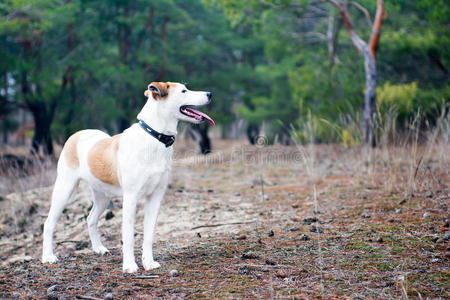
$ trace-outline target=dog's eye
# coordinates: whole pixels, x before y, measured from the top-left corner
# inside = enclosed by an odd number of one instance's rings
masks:
[[[188,91],[185,89],[180,92],[185,93]]]

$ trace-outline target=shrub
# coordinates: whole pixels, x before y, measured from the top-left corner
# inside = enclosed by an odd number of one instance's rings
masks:
[[[380,113],[383,115],[391,109],[395,109],[401,119],[409,116],[413,114],[416,108],[415,102],[418,92],[418,87],[417,82],[414,82],[407,84],[394,85],[387,81],[383,86],[379,86],[376,90],[377,94],[377,103]]]

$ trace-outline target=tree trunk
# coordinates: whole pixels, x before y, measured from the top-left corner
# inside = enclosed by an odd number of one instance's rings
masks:
[[[71,105],[69,106],[68,111],[64,119],[65,124],[71,124],[75,114],[75,103],[77,99],[76,94],[76,90],[75,81],[73,75],[74,74],[71,74],[69,79],[68,80],[69,89],[70,89],[69,93],[71,101]],[[65,139],[68,139],[73,133],[74,128],[71,126],[66,126],[65,131]]]
[[[364,60],[365,70],[366,84],[364,98],[363,123],[363,142],[367,145],[374,147],[376,146],[376,89],[377,81],[376,68],[375,61],[371,55],[368,48],[366,46],[364,50]]]
[[[33,103],[33,105],[29,107],[34,119],[35,131],[32,140],[32,145],[31,152],[38,155],[40,146],[42,146],[43,152],[46,155],[53,155],[53,147],[51,135],[50,130],[50,126],[52,121],[52,117],[47,111],[45,103],[41,102]]]
[[[167,25],[170,19],[168,15],[164,15],[163,22],[161,26],[161,42],[163,51],[162,54],[162,60],[159,72],[155,80],[156,81],[161,81],[164,79],[166,72],[166,66],[165,68],[166,60],[166,56],[165,46],[167,34]]]
[[[200,150],[201,154],[206,154],[204,155],[211,153],[211,142],[209,136],[208,137],[209,126],[204,124],[199,124],[201,125],[192,125],[192,136],[194,140],[198,143]]]
[[[346,0],[327,0],[337,8],[341,15],[344,24],[348,31],[352,41],[356,48],[363,54],[364,58],[366,85],[364,99],[363,122],[362,127],[363,135],[362,139],[365,144],[374,147],[376,146],[376,128],[375,124],[376,120],[376,87],[377,83],[376,68],[376,54],[380,39],[382,22],[386,16],[384,9],[384,0],[377,0],[377,8],[374,22],[370,21],[370,16],[367,10],[359,4],[355,2],[350,2],[364,13],[370,26],[372,26],[372,31],[370,39],[368,43],[361,39],[359,35],[356,33],[353,22],[348,10],[348,4]]]
[[[339,60],[337,56],[337,43],[340,30],[342,23],[340,19],[336,20],[334,16],[330,16],[328,19],[327,41],[327,42],[329,57],[330,66],[331,70],[333,68],[335,64],[339,62]]]
[[[35,127],[35,131],[32,140],[32,144],[31,153],[39,153],[39,147],[42,146],[44,155],[53,155],[53,147],[50,129],[55,113],[58,101],[60,99],[64,96],[64,92],[67,84],[67,79],[70,72],[70,67],[68,67],[62,77],[61,87],[58,95],[56,95],[48,102],[36,100],[33,98],[38,98],[36,95],[32,94],[28,83],[26,71],[21,73],[21,89],[26,102],[26,104],[33,116]],[[37,88],[39,91],[39,83]]]
[[[3,133],[2,142],[4,145],[8,144],[8,134],[7,130],[4,130]]]
[[[75,81],[74,75],[76,66],[69,64],[66,70],[66,77],[67,83],[69,87],[69,93],[71,104],[68,109],[67,113],[64,120],[65,124],[71,124],[75,113],[75,102],[77,101]],[[75,25],[76,24],[72,23],[67,26],[66,32],[67,30],[67,52],[70,53],[74,50],[78,42],[74,32],[75,30]],[[66,126],[65,131],[65,139],[67,139],[73,134],[73,130],[72,126]],[[71,0],[65,0],[65,4],[71,3]]]
[[[256,144],[260,129],[258,125],[254,124],[249,124],[246,131],[247,137],[251,145],[255,145]]]
[[[131,126],[129,120],[123,117],[119,117],[117,121],[118,129],[119,134]]]

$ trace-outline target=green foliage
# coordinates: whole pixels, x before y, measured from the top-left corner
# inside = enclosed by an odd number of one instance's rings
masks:
[[[434,122],[439,115],[441,109],[450,98],[450,89],[448,88],[435,90],[423,90],[418,87],[418,83],[414,82],[407,84],[401,84],[395,85],[385,81],[384,85],[377,87],[377,105],[382,116],[391,112],[395,112],[398,120],[400,124],[413,119],[418,112],[422,114],[429,121]]]
[[[75,130],[88,127],[95,127],[117,132],[132,122],[145,100],[142,92],[150,81],[165,80],[186,82],[192,89],[205,89],[213,91],[214,99],[208,111],[224,129],[239,117],[253,125],[263,125],[271,141],[276,136],[289,136],[294,130],[301,141],[309,140],[307,128],[314,129],[314,142],[334,141],[349,146],[359,143],[359,125],[365,85],[363,59],[352,44],[336,10],[327,2],[280,0],[196,0],[187,2],[179,0],[134,1],[41,0],[29,1],[7,0],[0,3],[0,103],[8,103],[12,108],[24,107],[30,110],[33,105],[42,105],[50,121],[53,134],[61,141]],[[377,55],[378,77],[377,102],[381,113],[396,111],[400,126],[420,109],[432,124],[449,101],[448,68],[450,63],[448,15],[449,5],[445,0],[422,0],[416,1],[394,0],[385,2],[388,17],[383,23],[380,46]],[[365,17],[353,4],[348,8],[358,33],[367,40],[371,33]],[[376,2],[369,0],[358,0],[367,9],[373,18]],[[330,34],[336,31],[335,58],[331,57]],[[1,128],[13,128],[5,123]]]
[[[239,107],[238,113],[252,123],[271,123],[274,134],[289,126],[294,126],[300,141],[308,140],[307,128],[314,128],[314,142],[338,141],[347,146],[360,144],[359,115],[363,104],[364,74],[362,57],[354,49],[344,26],[339,25],[339,16],[331,5],[324,3],[266,0],[257,5],[252,1],[212,0],[207,2],[220,6],[235,26],[252,23],[255,34],[264,42],[266,60],[256,69],[269,79],[271,91],[254,97]],[[442,10],[436,8],[431,1],[424,0],[416,2],[398,0],[386,2],[387,18],[383,24],[378,63],[379,98],[380,112],[388,114],[395,108],[401,126],[419,110],[432,122],[439,114],[439,107],[448,100],[448,73],[449,51],[447,46],[449,42],[448,22],[448,4],[441,2]],[[370,36],[370,29],[363,14],[351,4],[349,8],[358,33],[367,41]],[[330,24],[338,28],[336,48],[337,62],[331,63],[328,38]],[[367,8],[373,19],[376,2],[362,0],[357,2]],[[284,91],[280,96],[280,88]]]
[[[415,107],[414,103],[418,92],[418,87],[417,82],[415,82],[408,84],[393,85],[389,82],[385,82],[383,86],[377,87],[377,104],[379,109],[382,113],[392,108],[393,108],[401,115],[406,115],[414,113]]]
[[[51,130],[60,141],[76,130],[88,127],[103,128],[113,133],[123,129],[129,122],[133,122],[138,111],[144,104],[144,90],[150,81],[163,80],[186,82],[190,88],[213,91],[214,100],[208,109],[219,124],[226,125],[235,119],[232,102],[246,89],[246,98],[252,94],[250,86],[258,87],[252,66],[263,53],[258,39],[249,38],[249,31],[241,28],[239,34],[231,28],[228,20],[220,10],[202,5],[201,1],[161,0],[149,2],[144,0],[130,1],[43,0],[30,2],[12,1],[0,2],[0,49],[4,56],[0,63],[0,89],[13,89],[9,101],[22,107],[43,101],[42,110],[49,112],[52,106],[56,107],[54,116],[47,116],[51,124]],[[29,92],[25,95],[22,77],[27,79],[25,84]],[[14,78],[8,82],[7,76]]]

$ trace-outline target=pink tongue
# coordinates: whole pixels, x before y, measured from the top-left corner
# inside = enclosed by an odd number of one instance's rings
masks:
[[[204,118],[213,126],[215,126],[215,124],[214,120],[204,113],[191,108],[186,108],[185,110],[190,112],[196,115],[198,115]]]

